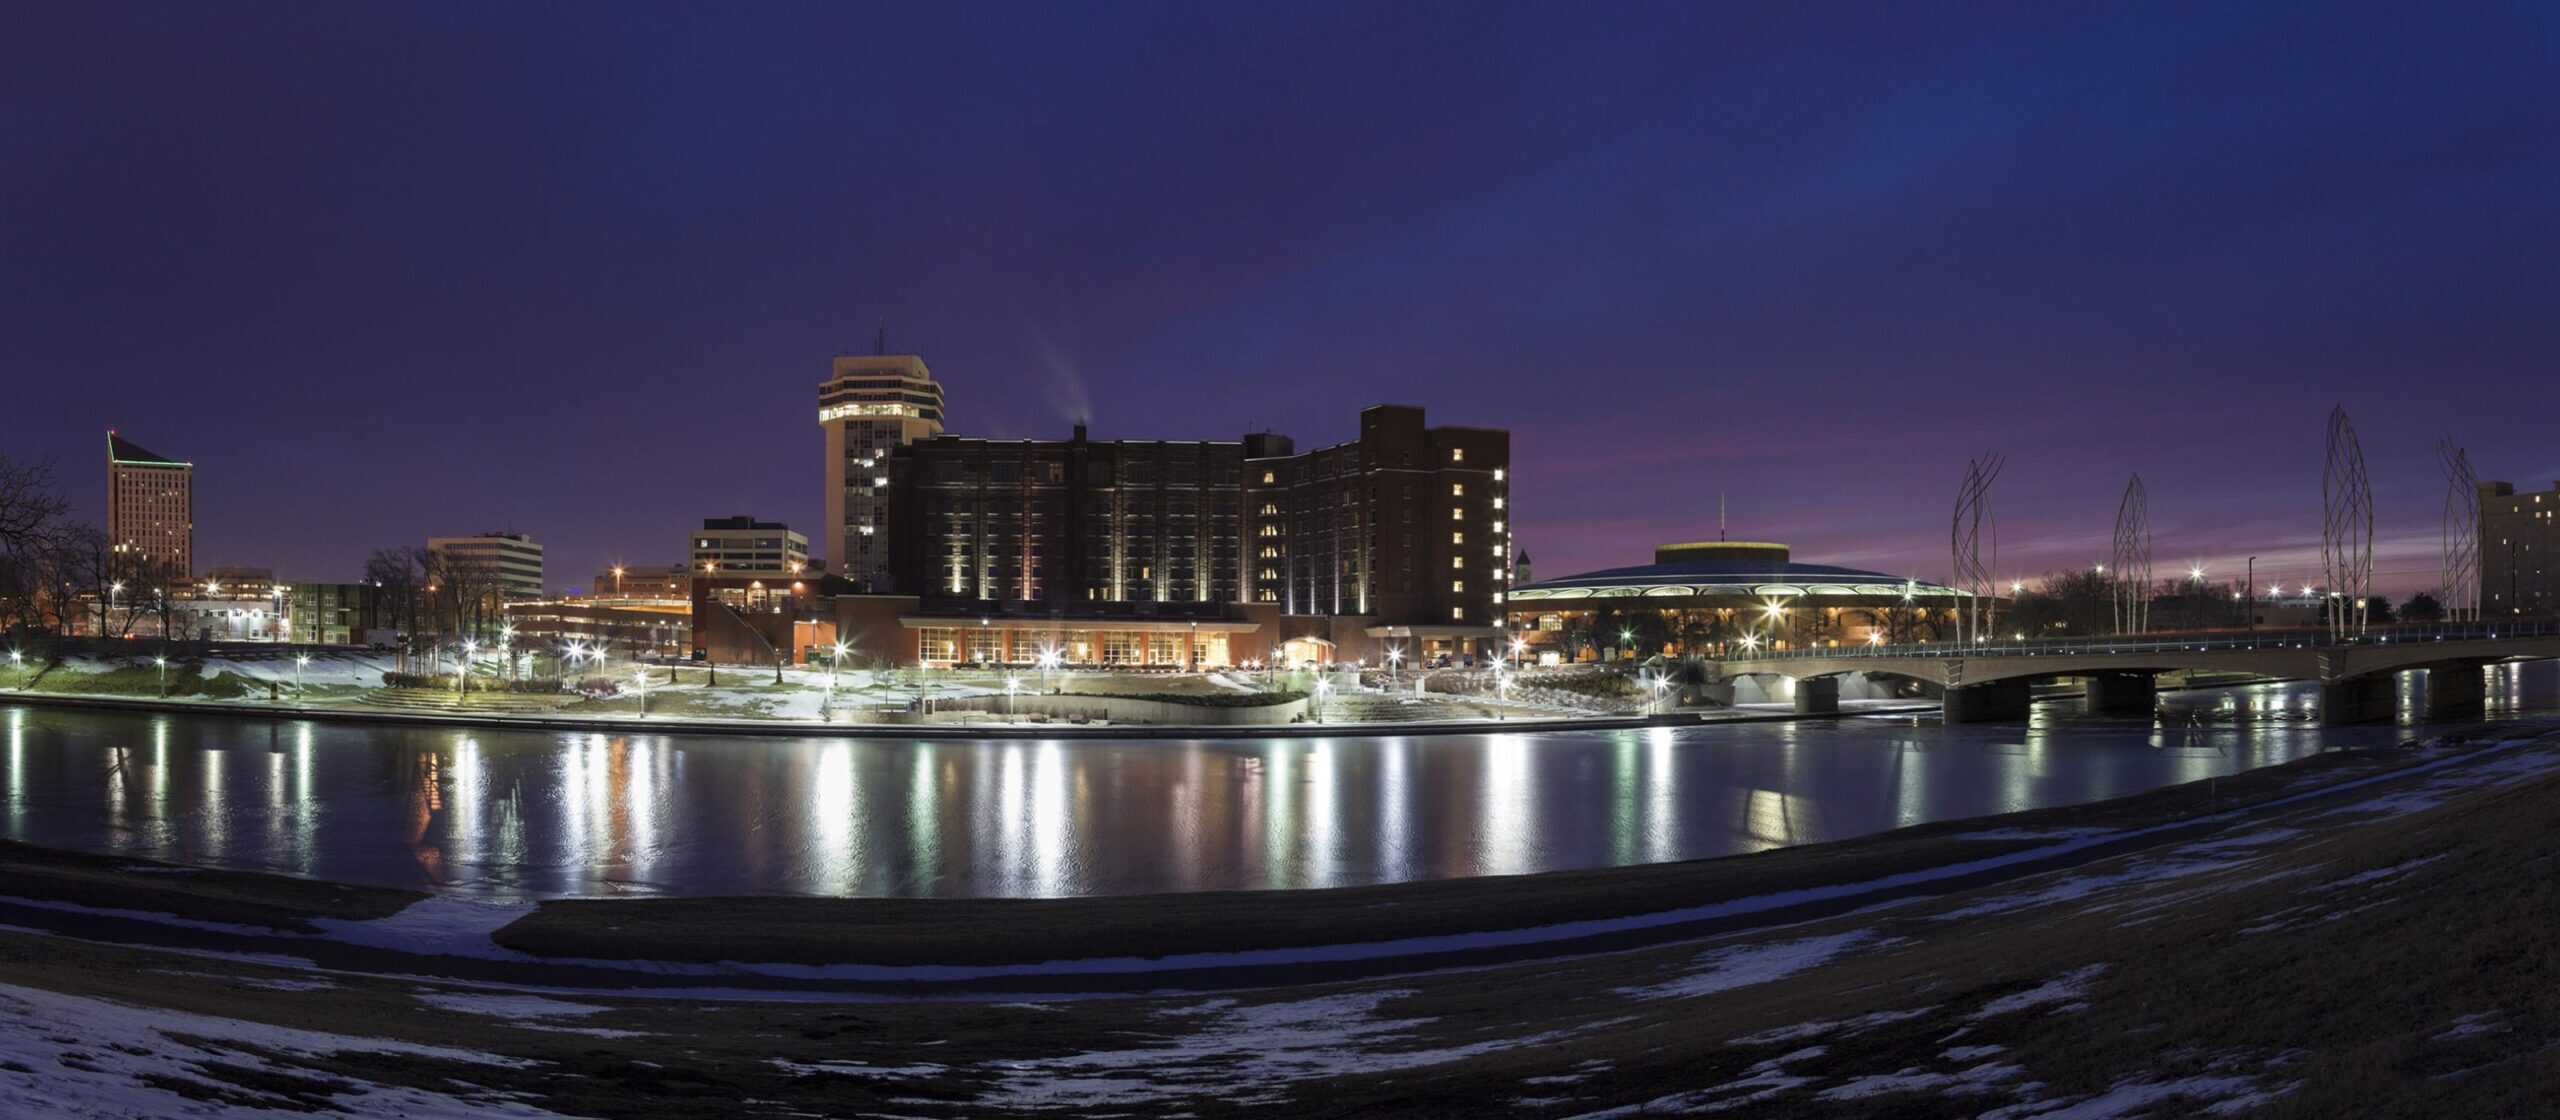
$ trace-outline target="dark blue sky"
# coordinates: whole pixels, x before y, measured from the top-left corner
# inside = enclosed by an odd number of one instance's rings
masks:
[[[1097,436],[1224,438],[1267,426],[1314,445],[1348,438],[1363,404],[1418,402],[1438,421],[1512,429],[1518,538],[1545,576],[1642,559],[1655,541],[1712,535],[1718,491],[1729,492],[1734,536],[1792,540],[1800,556],[1943,578],[1951,492],[1969,454],[2002,449],[2001,569],[2022,574],[2103,558],[2125,475],[2145,474],[2159,568],[2260,559],[2261,583],[2316,572],[2323,419],[2336,402],[2355,414],[2376,481],[2386,587],[2432,584],[2442,483],[2431,444],[2456,435],[2484,475],[2541,485],[2560,473],[2560,7],[2542,6],[1976,6],[1945,8],[1450,4],[974,6],[943,18],[847,5],[36,5],[14,13],[0,100],[0,450],[55,461],[90,517],[102,507],[101,429],[199,463],[199,563],[263,563],[294,579],[352,578],[370,547],[504,527],[546,542],[555,586],[576,586],[606,560],[671,560],[699,517],[750,512],[815,527],[822,493],[813,389],[836,350],[868,351],[877,325],[935,367],[962,434],[1054,436],[1089,402]]]

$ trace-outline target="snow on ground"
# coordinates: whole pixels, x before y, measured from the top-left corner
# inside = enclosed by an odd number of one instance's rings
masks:
[[[2440,853],[2412,859],[2387,867],[2360,872],[2308,887],[2307,891],[2317,893],[2362,886],[2387,879],[2395,878],[2444,858],[2446,853]]]
[[[767,1059],[771,1065],[798,1076],[834,1075],[888,1079],[899,1079],[934,1076],[946,1071],[949,1067],[931,1063],[922,1063],[898,1066],[876,1066],[852,1060],[831,1060],[812,1063],[796,1062],[779,1058]]]
[[[1732,946],[1712,950],[1695,959],[1700,969],[1669,981],[1643,986],[1616,989],[1617,993],[1636,999],[1688,998],[1777,980],[1824,964],[1855,948],[1887,948],[1895,942],[1880,942],[1866,929],[1793,941]]]
[[[1162,1011],[1160,1017],[1179,1023],[1178,1032],[1131,1048],[1048,1058],[991,1062],[1002,1078],[979,1100],[984,1106],[1026,1109],[1140,1105],[1209,1094],[1230,1104],[1278,1104],[1289,1083],[1437,1065],[1513,1048],[1542,1045],[1570,1035],[1566,1030],[1421,1049],[1378,1049],[1411,1040],[1412,1032],[1433,1020],[1381,1018],[1379,1006],[1414,993],[1393,989],[1340,993],[1297,1000],[1245,1005],[1226,998]]]
[[[1945,1095],[1975,1095],[1994,1091],[2003,1082],[2012,1081],[2025,1072],[2024,1067],[2009,1063],[1985,1062],[1967,1068],[1950,1072],[1935,1072],[1911,1066],[1894,1073],[1857,1077],[1821,1091],[1817,1096],[1825,1100],[1850,1100],[1900,1092],[1932,1091]]]
[[[173,1116],[236,1118],[303,1115],[319,1110],[423,1120],[535,1120],[559,1115],[494,1096],[471,1096],[459,1081],[451,1094],[314,1072],[237,1047],[254,1047],[285,1059],[364,1051],[484,1066],[521,1067],[520,1061],[474,1051],[325,1033],[159,1008],[144,1008],[0,983],[0,1116],[90,1119]],[[256,1089],[223,1079],[206,1067],[209,1062],[254,1071]],[[160,1086],[172,1082],[193,1086],[200,1100]]]
[[[415,994],[418,1001],[443,1010],[508,1020],[519,1028],[585,1035],[613,1039],[643,1037],[649,1032],[585,1026],[566,1026],[550,1023],[549,1019],[582,1017],[611,1011],[608,1007],[559,1001],[536,995],[507,993],[447,991],[428,991]]]
[[[2109,965],[2097,963],[2075,969],[2036,987],[1990,1001],[1967,1018],[1977,1020],[2045,1006],[2060,1004],[2063,1010],[2081,1002],[2087,994],[2090,982],[2105,972]]]
[[[438,895],[416,901],[390,917],[368,920],[314,918],[309,921],[331,939],[345,943],[415,954],[522,960],[534,959],[528,955],[496,946],[489,938],[497,930],[531,912],[534,905]]]
[[[2202,1114],[2227,1115],[2258,1108],[2291,1091],[2291,1084],[2267,1091],[2248,1078],[2233,1076],[2193,1076],[2160,1081],[2134,1079],[2116,1083],[2107,1093],[2071,1102],[2030,1102],[1985,1112],[1979,1120],[2100,1120],[2137,1115],[2153,1115],[2153,1106],[2172,1100],[2203,1103]],[[2157,1114],[2164,1115],[2196,1115],[2197,1111],[2191,1108]]]
[[[1761,1046],[1835,1034],[1850,1036],[1881,1026],[1926,1015],[1937,1009],[1935,1004],[1912,1009],[1876,1012],[1841,1020],[1818,1020],[1764,1031],[1731,1039],[1727,1044],[1737,1046]]]
[[[1578,1115],[1571,1120],[1613,1120],[1627,1116],[1727,1111],[1778,1096],[1814,1082],[1817,1078],[1787,1074],[1784,1067],[1792,1063],[1811,1060],[1826,1055],[1829,1047],[1817,1045],[1799,1049],[1758,1062],[1744,1071],[1741,1077],[1701,1089],[1683,1091],[1642,1102]]]
[[[382,673],[395,667],[392,656],[341,652],[313,654],[309,664],[300,669],[300,681],[307,685],[377,687],[383,683]],[[291,656],[280,652],[272,656],[238,655],[207,656],[200,661],[202,675],[208,678],[227,672],[264,683],[271,681],[290,687],[296,680],[296,666]]]
[[[2475,1036],[2502,1032],[2508,1029],[2503,1019],[2505,1013],[2501,1011],[2467,1013],[2454,1019],[2445,1029],[2431,1037],[2431,1041],[2444,1042]]]

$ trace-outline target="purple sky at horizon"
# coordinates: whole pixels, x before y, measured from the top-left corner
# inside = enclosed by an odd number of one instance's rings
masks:
[[[823,481],[813,392],[833,352],[869,352],[876,328],[935,368],[960,435],[1059,437],[1086,410],[1097,438],[1229,438],[1268,427],[1311,447],[1348,439],[1365,404],[1419,403],[1435,422],[1511,429],[1517,538],[1543,577],[1642,562],[1656,542],[1712,537],[1721,493],[1735,538],[1787,540],[1799,558],[1944,579],[1950,503],[1968,456],[2008,455],[1995,498],[2004,578],[2103,561],[2126,477],[2146,479],[2157,572],[2236,577],[2254,553],[2262,587],[2317,575],[2325,416],[2340,403],[2356,418],[2376,493],[2379,583],[2395,596],[2436,582],[2443,437],[2466,445],[2481,477],[2541,489],[2560,476],[2560,101],[2560,14],[2548,7],[2088,8],[1760,10],[1702,5],[992,6],[937,14],[851,7],[131,6],[22,12],[28,52],[0,83],[0,454],[52,461],[84,517],[102,515],[104,429],[198,464],[199,564],[267,565],[289,579],[353,578],[370,548],[500,528],[534,534],[563,590],[611,561],[668,562],[702,517],[750,513],[816,529]]]

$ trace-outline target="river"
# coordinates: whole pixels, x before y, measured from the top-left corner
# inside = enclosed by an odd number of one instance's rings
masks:
[[[923,897],[1023,897],[1330,886],[1597,867],[1737,854],[1933,821],[2096,800],[2289,760],[2324,749],[2393,743],[2427,731],[2419,723],[2324,727],[2309,722],[2310,686],[2272,684],[2163,695],[2157,720],[2085,716],[2072,700],[2040,704],[2028,724],[1943,726],[1933,717],[1867,717],[1674,729],[1227,740],[938,740],[539,732],[0,705],[0,837],[37,844],[211,866],[503,897],[774,893]],[[2560,662],[2493,670],[2491,715],[2560,711]]]

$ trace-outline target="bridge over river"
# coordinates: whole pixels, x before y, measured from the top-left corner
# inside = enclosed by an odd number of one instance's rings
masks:
[[[1795,681],[1795,706],[1805,712],[1837,711],[1840,681],[1851,674],[1916,681],[1942,693],[1944,717],[1951,723],[2025,719],[2034,682],[2063,678],[2086,679],[2088,706],[2098,712],[2143,712],[2153,706],[2159,674],[2180,671],[2235,674],[2319,682],[2321,720],[2340,724],[2393,718],[2396,673],[2425,671],[2424,700],[2429,718],[2457,717],[2479,711],[2485,699],[2484,668],[2503,662],[2560,658],[2560,622],[2381,627],[2350,638],[2313,631],[2149,635],[1968,644],[1871,645],[1752,653],[1716,662],[1723,678],[1778,677]]]

